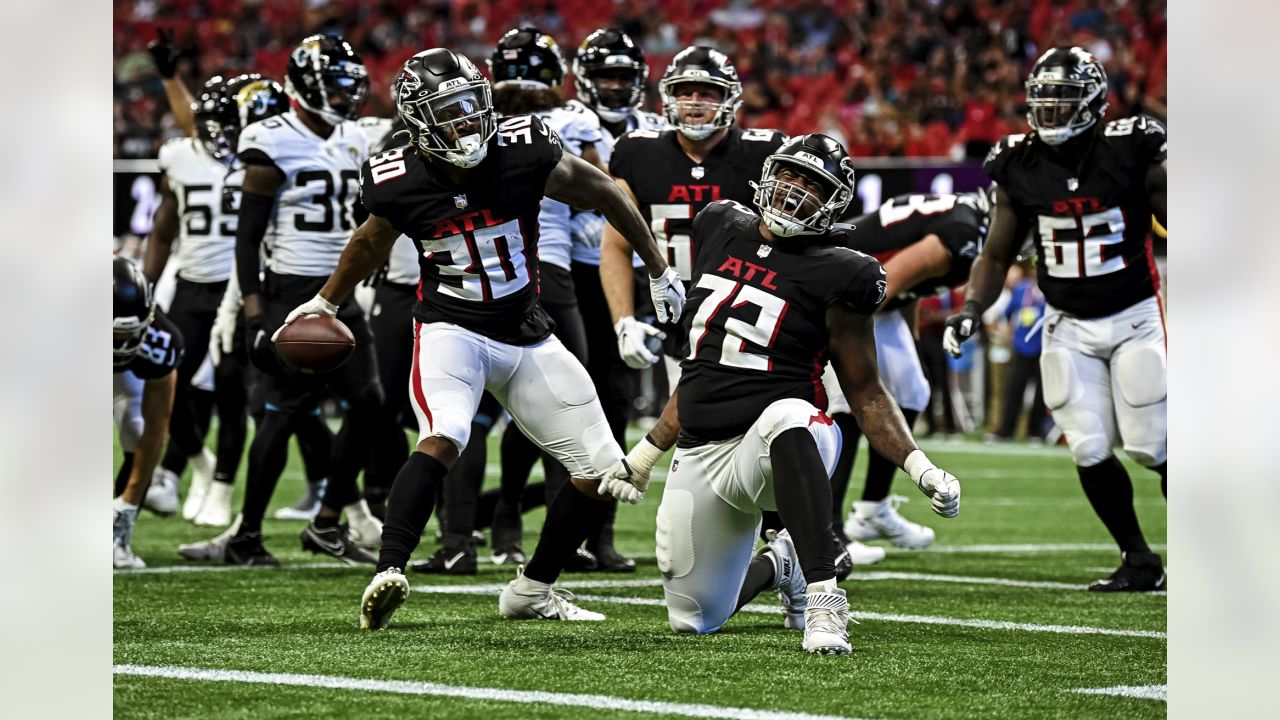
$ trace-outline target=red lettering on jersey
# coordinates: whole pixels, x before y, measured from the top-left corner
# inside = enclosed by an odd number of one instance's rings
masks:
[[[776,271],[766,269],[766,275],[761,284],[764,288],[776,291],[778,288],[773,284],[773,280],[778,276]]]
[[[731,256],[718,268],[718,272],[727,272],[731,273],[736,277],[741,277],[741,273],[743,268],[743,261]]]
[[[1052,210],[1055,215],[1082,214],[1089,212],[1096,212],[1107,209],[1097,197],[1079,197],[1077,198],[1069,198],[1065,200],[1057,200],[1052,203]]]
[[[721,201],[721,188],[717,185],[672,185],[667,202],[674,202],[678,201],[686,203],[695,202],[699,203]]]
[[[499,216],[495,216],[491,210],[485,209],[458,215],[448,219],[437,221],[432,239],[438,239],[445,236],[456,235],[466,232],[473,232],[478,229],[495,226],[505,221]]]
[[[686,203],[690,202],[689,187],[682,185],[673,185],[667,201],[670,202],[680,201]]]
[[[447,235],[456,235],[461,233],[461,229],[450,218],[436,223],[433,239],[438,239]]]
[[[808,424],[812,426],[815,422],[820,424],[829,426],[833,425],[833,421],[824,412],[820,411],[818,414],[810,418]]]

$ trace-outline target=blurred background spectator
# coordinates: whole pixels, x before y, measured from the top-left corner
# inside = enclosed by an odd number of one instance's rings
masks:
[[[993,441],[1007,441],[1015,438],[1025,405],[1027,409],[1026,439],[1042,443],[1047,432],[1046,413],[1041,386],[1040,363],[1042,327],[1046,301],[1037,284],[1035,264],[1030,260],[1019,263],[1011,272],[1017,276],[1001,316],[1009,344],[1008,367],[1004,370],[998,424],[995,431],[987,435],[987,439]],[[1029,404],[1026,397],[1029,385],[1033,391]],[[987,353],[991,358],[996,353]]]
[[[1090,49],[1105,65],[1110,77],[1111,117],[1147,112],[1166,120],[1166,4],[1165,0],[460,0],[114,0],[114,157],[153,158],[163,140],[178,133],[167,110],[160,81],[144,48],[159,24],[174,29],[176,42],[186,51],[179,73],[193,89],[214,73],[258,72],[281,79],[287,53],[309,32],[341,32],[364,55],[375,88],[366,113],[388,117],[392,110],[386,90],[403,61],[422,49],[444,45],[469,55],[480,67],[500,35],[510,28],[533,23],[557,38],[569,58],[582,38],[597,27],[616,25],[630,32],[650,59],[650,110],[657,104],[656,84],[672,54],[690,43],[712,44],[730,55],[744,81],[744,125],[779,128],[793,135],[820,129],[844,141],[855,156],[978,158],[1002,135],[1025,129],[1022,82],[1032,60],[1047,47],[1072,43]]]

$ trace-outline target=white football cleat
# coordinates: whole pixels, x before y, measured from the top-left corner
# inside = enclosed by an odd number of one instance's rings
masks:
[[[187,497],[182,507],[182,515],[185,520],[193,520],[200,512],[213,479],[213,475],[216,467],[216,456],[209,448],[204,447],[200,453],[190,458],[189,462],[192,469],[192,477],[187,493]]]
[[[361,602],[360,629],[377,630],[386,628],[393,614],[406,600],[410,591],[410,585],[402,570],[393,567],[376,574],[364,591]]]
[[[117,509],[113,511],[113,567],[119,569],[131,569],[146,568],[145,562],[135,555],[130,547],[131,535],[136,517],[137,508],[122,510]]]
[[[935,541],[935,534],[932,528],[906,520],[897,510],[898,505],[908,500],[904,497],[895,495],[878,502],[856,501],[844,527],[845,533],[850,540],[865,541],[880,539],[887,539],[895,546],[906,549],[925,549]]]
[[[576,621],[605,621],[605,615],[578,607],[570,601],[571,592],[526,578],[523,565],[517,569],[517,578],[506,585],[502,590],[499,601],[499,609],[502,616],[511,619],[534,619]]]
[[[291,506],[280,508],[273,514],[274,519],[281,520],[301,520],[309,522],[314,519],[320,508],[324,491],[327,486],[327,479],[321,479],[313,483],[308,483],[307,489],[303,497]]]
[[[178,488],[178,476],[171,471],[158,466],[154,472],[143,502],[143,506],[161,516],[168,516],[178,511],[180,502]]]
[[[850,557],[852,564],[856,566],[865,566],[877,564],[884,560],[886,553],[884,548],[869,546],[857,541],[851,541],[844,546]]]
[[[791,629],[803,629],[805,625],[806,593],[807,584],[802,572],[797,552],[787,530],[777,531],[767,531],[768,543],[760,554],[773,561],[775,572],[773,589],[775,589],[784,609],[784,627]]]
[[[362,499],[345,507],[348,524],[348,537],[359,546],[367,550],[376,552],[380,547],[381,542],[382,522],[375,517],[369,508],[366,500]]]
[[[205,527],[225,527],[231,522],[231,506],[233,486],[229,483],[211,482],[203,504],[193,521],[195,525]]]
[[[213,538],[195,543],[179,545],[178,551],[181,556],[189,560],[223,562],[226,557],[227,545],[240,528],[242,517],[238,515],[232,525],[223,532]]]
[[[808,652],[818,654],[847,654],[851,652],[851,646],[848,638],[849,604],[844,590],[836,586],[835,581],[831,580],[810,585],[807,594],[807,606],[805,617],[803,648]]]

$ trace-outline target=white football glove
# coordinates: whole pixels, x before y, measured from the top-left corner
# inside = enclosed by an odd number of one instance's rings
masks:
[[[647,342],[650,337],[656,337],[659,341],[666,337],[665,333],[646,323],[638,321],[634,317],[628,316],[622,318],[614,327],[617,338],[619,355],[630,368],[641,369],[657,364],[659,356],[650,350]]]
[[[217,310],[211,332],[209,344],[209,353],[215,366],[219,364],[223,356],[231,354],[233,350],[238,318],[242,302],[234,272]]]
[[[602,495],[611,495],[620,501],[632,504],[639,503],[644,497],[653,467],[665,452],[649,442],[648,438],[643,438],[628,454],[613,465],[601,480],[598,492]]]
[[[272,334],[271,341],[275,342],[282,329],[303,315],[323,315],[331,317],[337,316],[338,307],[318,294],[314,298],[290,311],[281,326]]]
[[[664,323],[673,323],[680,319],[685,303],[685,291],[683,283],[674,269],[668,266],[664,272],[657,278],[650,278],[650,290],[658,321]]]
[[[934,512],[943,517],[956,517],[959,511],[961,488],[958,479],[949,473],[933,465],[918,448],[907,456],[904,467],[923,494],[930,498]]]

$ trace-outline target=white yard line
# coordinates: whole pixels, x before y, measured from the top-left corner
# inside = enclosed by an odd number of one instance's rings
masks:
[[[288,564],[277,567],[226,565],[213,564],[181,565],[151,567],[136,569],[119,569],[113,571],[115,575],[167,574],[176,573],[226,572],[237,571],[267,571],[321,569],[340,569],[352,567],[343,563],[335,561],[333,562],[323,562]]]
[[[951,554],[986,553],[1041,553],[1091,551],[1117,551],[1116,545],[1103,543],[1059,543],[1055,544],[1027,543],[1025,544],[997,544],[951,545],[932,546],[922,551],[902,551],[906,552],[921,552]],[[1152,544],[1151,549],[1165,549],[1165,544]],[[889,551],[897,551],[890,546]]]
[[[1167,702],[1167,685],[1126,686],[1122,685],[1104,688],[1083,688],[1071,690],[1071,692],[1082,694],[1111,696]]]
[[[615,696],[446,685],[419,681],[381,680],[335,676],[176,667],[171,666],[114,665],[113,674],[211,682],[233,682],[417,695],[460,698],[472,700],[506,702],[527,705],[547,705],[627,712],[672,715],[694,718],[716,718],[750,720],[853,720],[844,717],[796,712],[774,711],[711,705],[628,699]]]
[[[850,615],[856,619],[876,620],[890,622],[960,626],[982,629],[1011,630],[1060,634],[1089,634],[1166,639],[1166,632],[1117,629],[1083,626],[1051,625],[992,620],[957,618],[918,615],[852,611]],[[413,586],[412,592],[427,594],[481,595],[497,595],[504,584],[486,584],[482,585],[455,585]],[[575,598],[582,601],[658,607],[665,606],[665,601],[657,598],[625,597],[609,595],[575,594]],[[740,611],[764,614],[781,614],[780,606],[749,604]],[[587,588],[594,587],[611,587],[607,585],[594,585],[585,581],[569,587]],[[605,583],[618,581],[600,581]]]

